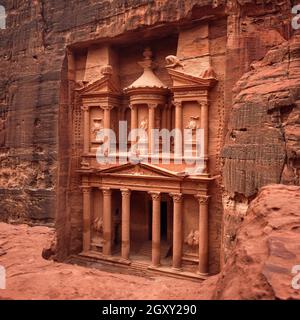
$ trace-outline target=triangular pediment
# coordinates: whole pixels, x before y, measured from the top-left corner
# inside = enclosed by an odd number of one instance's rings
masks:
[[[173,87],[188,87],[203,88],[207,89],[214,86],[214,85],[217,81],[217,79],[215,78],[206,78],[198,77],[188,74],[184,72],[177,71],[173,69],[168,69],[168,72],[171,77],[173,81]]]
[[[118,86],[113,80],[110,76],[105,76],[100,79],[87,85],[87,86],[78,90],[78,93],[83,96],[108,94],[118,95],[122,94]]]
[[[103,174],[107,174],[119,176],[126,175],[136,176],[161,177],[180,178],[180,177],[177,173],[168,171],[168,170],[161,168],[158,167],[153,165],[140,163],[141,164],[133,164],[129,163],[127,164],[121,165],[102,170],[98,173]]]

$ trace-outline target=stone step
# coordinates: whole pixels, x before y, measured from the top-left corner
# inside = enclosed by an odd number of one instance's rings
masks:
[[[152,242],[144,242],[139,248],[135,248],[135,251],[136,255],[151,257],[152,253]],[[161,256],[163,259],[166,258],[171,248],[171,245],[166,243],[162,243],[161,246]]]

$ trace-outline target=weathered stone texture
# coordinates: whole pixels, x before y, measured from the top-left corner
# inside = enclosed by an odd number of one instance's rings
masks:
[[[268,300],[279,299],[281,300],[300,299],[299,290],[293,288],[292,283],[297,284],[296,273],[293,273],[294,266],[299,264],[299,233],[300,217],[299,212],[300,188],[296,186],[273,185],[262,188],[256,199],[252,202],[245,218],[237,235],[237,240],[236,245],[227,261],[221,274],[209,280],[201,289],[201,294],[208,292],[212,292],[210,299],[258,300],[265,299]]]
[[[237,1],[233,7],[235,12],[228,17],[227,78],[225,92],[225,112],[226,124],[224,144],[221,155],[223,162],[222,174],[224,187],[223,202],[224,207],[223,218],[223,247],[222,252],[225,260],[235,244],[236,234],[246,213],[247,207],[262,186],[272,183],[286,182],[282,179],[284,171],[293,180],[292,172],[285,169],[287,154],[287,140],[285,124],[286,118],[292,110],[296,110],[298,81],[295,76],[290,79],[290,73],[297,70],[297,58],[292,64],[293,57],[289,56],[291,45],[290,39],[293,33],[291,26],[291,2],[273,1]]]
[[[296,37],[270,50],[262,60],[253,64],[250,71],[243,76],[237,83],[234,89],[235,96],[224,147],[222,153],[224,161],[223,174],[223,180],[225,188],[229,196],[229,201],[235,201],[239,204],[248,203],[257,193],[260,188],[269,184],[282,182],[286,184],[299,185],[299,134],[298,130],[299,106],[299,72],[300,68],[299,59],[300,45],[299,38]],[[242,211],[236,210],[229,206],[225,205],[224,226],[224,248],[225,254],[231,246],[229,238],[234,242],[236,232],[244,215]]]
[[[300,44],[298,38],[295,39],[269,51],[263,60],[252,65],[253,70],[243,76],[238,82],[234,90],[235,94],[234,102],[225,146],[222,154],[225,160],[223,175],[226,190],[232,193],[239,193],[249,197],[254,195],[264,185],[272,183],[279,183],[281,179],[285,182],[297,183],[298,179],[296,141],[300,138],[297,134],[297,120],[299,93],[299,73],[300,67],[299,60]],[[290,169],[295,170],[291,176]],[[284,165],[286,170],[282,176]]]

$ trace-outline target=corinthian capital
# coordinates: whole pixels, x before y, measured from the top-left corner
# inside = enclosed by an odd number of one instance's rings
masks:
[[[85,105],[83,106],[81,106],[81,110],[87,112],[89,111],[89,107]]]
[[[131,193],[132,192],[128,189],[121,189],[120,192],[121,190],[122,198],[126,198],[130,197]]]
[[[151,199],[156,201],[161,199],[161,193],[159,192],[149,192],[149,195],[153,198]]]
[[[182,102],[180,101],[172,101],[172,104],[177,108],[181,108],[182,106]]]
[[[208,102],[207,101],[199,100],[197,101],[200,107],[208,107]]]
[[[178,203],[182,202],[183,195],[180,193],[171,193],[170,195],[173,199],[174,203]]]
[[[159,104],[152,103],[148,104],[148,108],[151,109],[155,109],[159,106],[157,105]]]
[[[208,204],[210,197],[210,196],[205,195],[201,195],[197,194],[199,195],[195,195],[195,197],[199,202],[199,204],[204,205],[204,204]]]
[[[101,188],[102,191],[104,196],[111,196],[112,192],[113,191],[109,188]]]
[[[83,194],[89,194],[91,191],[91,187],[85,186],[83,186],[81,187]]]
[[[103,110],[108,110],[109,111],[113,109],[115,107],[112,105],[102,105],[99,107]]]

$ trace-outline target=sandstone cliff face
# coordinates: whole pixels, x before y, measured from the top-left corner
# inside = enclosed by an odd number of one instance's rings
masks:
[[[292,299],[300,299],[300,291],[292,286],[298,283],[297,272],[293,272],[294,266],[299,265],[300,253],[300,214],[299,210],[300,194],[300,188],[295,186],[273,185],[262,189],[257,198],[251,204],[239,231],[238,231],[236,244],[221,274],[207,281],[201,289],[201,297],[208,299],[279,299],[285,300]],[[206,292],[212,292],[209,297]]]
[[[299,61],[300,53],[300,40],[298,36],[293,39],[271,49],[261,61],[256,62],[251,65],[251,70],[238,81],[233,91],[235,95],[228,131],[222,154],[224,158],[223,181],[228,196],[224,198],[225,216],[225,232],[227,239],[225,250],[231,247],[230,242],[234,242],[235,233],[238,228],[248,206],[249,201],[255,196],[260,188],[266,185],[274,183],[280,183],[295,185],[299,185],[299,125],[300,107],[299,103],[300,95],[299,87],[300,83],[299,79],[300,65]]]

